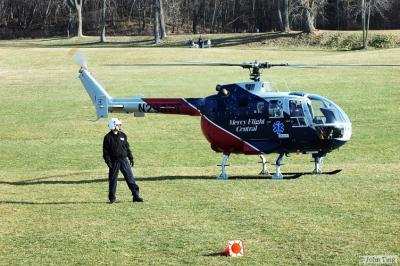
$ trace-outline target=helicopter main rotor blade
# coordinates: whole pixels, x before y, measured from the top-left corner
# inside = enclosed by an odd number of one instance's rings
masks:
[[[149,67],[168,66],[241,66],[241,64],[220,63],[168,63],[162,64],[144,63],[139,63],[135,64],[104,64],[104,66],[119,67]]]
[[[299,68],[310,68],[329,67],[400,67],[400,64],[289,64],[286,66],[290,67]]]

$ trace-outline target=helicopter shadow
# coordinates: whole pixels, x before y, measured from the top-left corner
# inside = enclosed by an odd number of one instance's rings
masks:
[[[92,201],[94,202],[86,201],[70,201],[50,202],[44,202],[24,201],[19,201],[3,200],[5,201],[0,201],[0,205],[76,205],[95,204],[105,204],[108,202],[104,201]]]
[[[107,178],[86,179],[80,180],[43,180],[48,178],[61,177],[59,176],[48,176],[50,177],[45,177],[33,179],[18,181],[0,181],[0,185],[26,186],[43,185],[80,185],[87,184],[104,183],[109,182]],[[176,180],[217,180],[217,176],[154,176],[150,177],[136,177],[135,180],[141,182],[173,181]],[[236,176],[229,176],[229,180],[266,180],[273,179],[271,175],[246,175],[248,176],[241,175]],[[283,179],[296,179],[306,174],[311,174],[309,173],[284,173]],[[120,181],[125,181],[122,177],[117,180]]]
[[[104,183],[108,182],[108,178],[85,179],[83,180],[46,180],[44,179],[64,177],[74,175],[81,174],[83,173],[73,173],[75,174],[70,174],[50,176],[18,181],[0,181],[0,185],[28,186],[33,185],[79,185],[83,184]],[[328,171],[321,174],[316,175],[312,172],[288,172],[282,173],[283,177],[278,179],[274,178],[271,174],[265,175],[247,175],[229,176],[229,179],[223,181],[234,180],[286,180],[297,179],[305,175],[312,175],[316,176],[333,175],[340,173],[343,169],[335,169],[337,170]],[[212,175],[204,176],[164,176],[142,177],[136,177],[135,181],[146,182],[169,181],[178,180],[218,180],[216,176]],[[120,177],[117,181],[124,181],[124,178]]]

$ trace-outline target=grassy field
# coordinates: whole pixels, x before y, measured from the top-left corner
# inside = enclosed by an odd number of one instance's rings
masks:
[[[344,169],[338,175],[304,175],[298,179],[277,181],[257,178],[260,166],[257,156],[232,155],[228,172],[234,179],[227,181],[216,181],[222,156],[213,152],[201,132],[198,117],[151,115],[141,118],[121,114],[136,160],[135,174],[145,200],[144,204],[133,204],[125,181],[119,181],[116,205],[107,205],[106,167],[102,160],[102,137],[107,133],[106,120],[91,122],[95,111],[78,78],[78,68],[68,55],[68,45],[41,45],[51,40],[31,41],[0,41],[0,89],[1,93],[0,168],[0,265],[106,265],[187,264],[214,265],[233,264],[262,265],[355,265],[363,255],[400,255],[400,161],[398,153],[400,146],[400,68],[272,69],[264,72],[264,80],[270,80],[277,90],[287,91],[291,90],[322,94],[342,106],[353,122],[353,136],[349,143],[326,158],[323,170]],[[247,80],[248,72],[237,68],[167,67],[163,68],[111,67],[105,64],[144,63],[163,63],[196,61],[239,62],[253,60],[296,63],[344,63],[399,64],[400,49],[343,52],[330,50],[302,49],[268,49],[231,46],[214,49],[154,48],[133,48],[109,45],[103,48],[88,44],[81,49],[88,59],[90,70],[113,96],[125,97],[143,95],[147,97],[201,97],[215,93],[215,85]],[[304,172],[314,169],[309,156],[294,154],[284,160],[283,172]],[[245,244],[245,256],[237,259],[217,255],[230,239],[242,239]],[[274,154],[267,156],[272,163],[276,158]]]

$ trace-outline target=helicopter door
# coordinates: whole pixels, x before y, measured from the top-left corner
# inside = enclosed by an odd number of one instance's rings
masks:
[[[284,99],[272,99],[268,101],[268,110],[267,135],[270,137],[268,138],[275,141],[278,140],[284,140],[288,139],[289,135],[288,134],[288,127],[286,124],[285,120],[284,103]]]

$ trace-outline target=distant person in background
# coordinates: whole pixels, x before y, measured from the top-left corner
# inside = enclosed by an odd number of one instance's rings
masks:
[[[143,202],[143,199],[139,195],[139,187],[136,183],[131,169],[134,165],[133,157],[127,138],[126,134],[121,131],[122,123],[118,118],[111,118],[108,124],[110,131],[109,133],[105,135],[103,142],[103,158],[109,169],[109,194],[108,196],[110,204],[114,203],[116,200],[116,191],[119,171],[121,171],[133,196],[133,202]]]
[[[204,40],[200,34],[200,36],[198,42],[199,48],[203,48],[204,46]]]
[[[207,47],[210,48],[211,48],[211,41],[209,38],[207,41]]]
[[[197,43],[196,44],[193,40],[189,40],[188,43],[188,47],[191,48],[198,48],[199,47]]]

